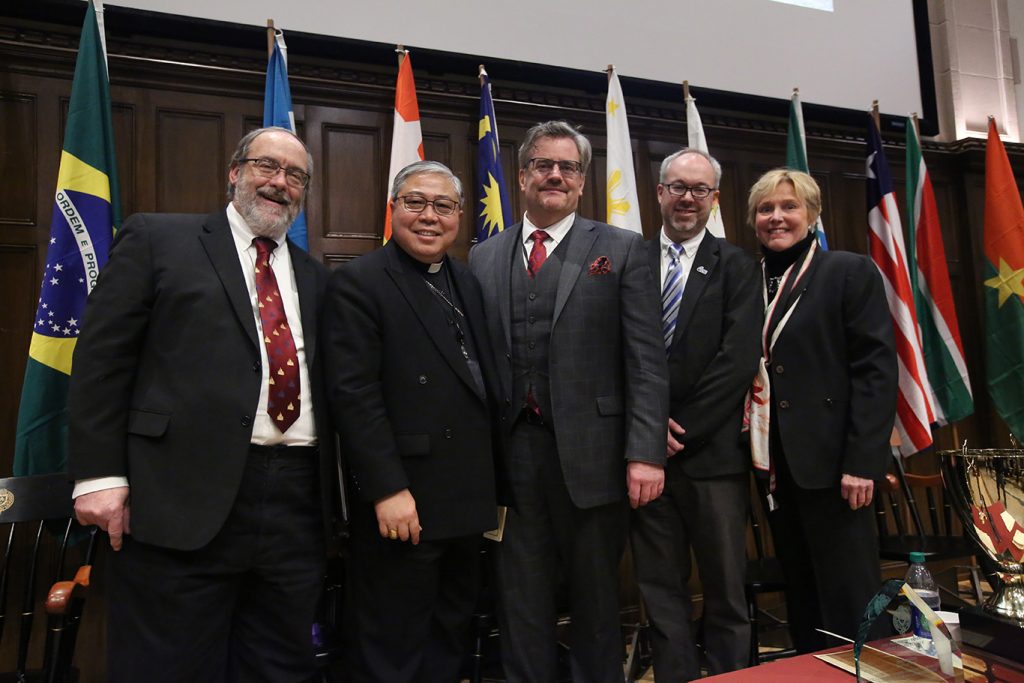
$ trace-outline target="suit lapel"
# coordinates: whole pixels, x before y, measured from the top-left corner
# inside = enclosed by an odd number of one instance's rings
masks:
[[[683,287],[683,299],[679,303],[679,315],[676,319],[676,330],[685,330],[696,308],[697,304],[718,264],[718,239],[708,231],[697,248],[697,252],[693,258],[693,265],[690,269],[690,273],[686,278],[686,283]]]
[[[654,281],[658,284],[659,297],[660,296],[662,285],[661,270],[662,250],[660,234],[659,228],[659,234],[655,237],[646,243],[649,263]]]
[[[306,361],[308,369],[313,367],[318,336],[316,323],[317,315],[317,296],[316,275],[312,260],[308,253],[287,240],[294,275],[298,292]]]
[[[583,269],[583,263],[597,237],[597,233],[594,222],[577,216],[570,230],[573,234],[567,246],[565,260],[562,264],[556,295],[554,310],[552,321],[552,327],[556,324],[561,313],[573,288]]]
[[[478,329],[485,324],[486,318],[480,297],[479,287],[476,283],[467,269],[449,258],[454,285],[466,315],[465,325],[468,335],[472,338],[481,367],[491,368],[490,364],[485,362],[492,352],[483,342],[487,338],[485,329]],[[470,385],[475,389],[477,388],[475,380]],[[485,394],[481,399],[486,400]]]
[[[259,348],[259,343],[252,304],[241,268],[238,254],[225,211],[208,215],[203,227],[204,231],[199,238],[224,289],[234,312],[254,347]]]
[[[506,238],[501,240],[495,254],[496,262],[492,264],[497,279],[498,305],[500,318],[502,325],[506,350],[511,348],[511,269],[519,263],[517,256],[521,248],[522,222],[512,226],[507,232],[512,233]]]
[[[470,373],[466,362],[452,342],[453,332],[449,327],[423,277],[403,263],[397,251],[398,247],[390,243],[384,248],[389,249],[387,272],[442,356],[460,378],[477,394],[476,385]]]

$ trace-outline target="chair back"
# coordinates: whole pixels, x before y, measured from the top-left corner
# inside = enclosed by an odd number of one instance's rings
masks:
[[[37,588],[51,589],[52,585],[67,577],[64,566],[69,542],[81,540],[85,543],[85,565],[91,565],[95,548],[95,530],[85,533],[73,520],[72,484],[65,473],[0,479],[0,538],[5,546],[0,563],[0,644],[10,630],[17,629],[15,680],[70,681],[75,637],[81,616],[82,600],[75,590],[78,585],[88,585],[88,571],[78,570],[77,582],[65,582],[55,593],[37,597]],[[31,639],[37,612],[48,620],[41,669],[37,672],[28,672]],[[8,594],[11,598],[13,614],[8,615]],[[43,605],[49,616],[43,615]]]

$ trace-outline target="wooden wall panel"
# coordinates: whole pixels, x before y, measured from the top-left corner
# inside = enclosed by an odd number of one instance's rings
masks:
[[[156,177],[161,180],[156,185],[156,212],[209,212],[225,204],[226,174],[224,115],[219,113],[206,113],[171,110],[161,110],[156,113]]]
[[[368,252],[381,243],[385,218],[386,176],[374,171],[386,168],[381,158],[381,130],[371,128],[343,126],[327,124],[323,130],[320,153],[322,181],[314,189],[314,200],[322,209],[323,234],[330,242],[327,251],[333,254],[356,255]]]
[[[37,302],[34,293],[39,285],[41,274],[38,266],[37,251],[34,245],[0,244],[0,292],[4,292],[4,305],[0,306],[0,358],[3,364],[3,388],[0,392],[0,433],[10,439],[0,450],[0,473],[7,477],[12,470],[14,436],[22,383]]]
[[[39,174],[38,162],[39,156],[37,131],[39,122],[35,96],[22,93],[0,92],[0,174],[3,180],[0,190],[0,224],[34,227],[42,219],[38,214],[36,202],[36,191]]]

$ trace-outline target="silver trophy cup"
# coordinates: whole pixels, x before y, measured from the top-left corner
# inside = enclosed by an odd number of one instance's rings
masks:
[[[943,482],[948,496],[967,534],[996,569],[996,590],[983,607],[991,614],[1016,621],[1024,627],[1024,449],[965,449],[939,452]]]

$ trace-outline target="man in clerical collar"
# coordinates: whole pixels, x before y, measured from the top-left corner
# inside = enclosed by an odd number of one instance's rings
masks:
[[[348,664],[355,680],[394,681],[458,681],[464,641],[479,587],[481,533],[497,527],[496,482],[498,388],[479,284],[465,266],[446,255],[457,237],[464,199],[460,181],[444,164],[422,160],[399,171],[391,189],[392,236],[386,246],[339,268],[331,277],[324,313],[328,392],[354,494],[351,509],[350,600],[345,621],[353,630]]]

